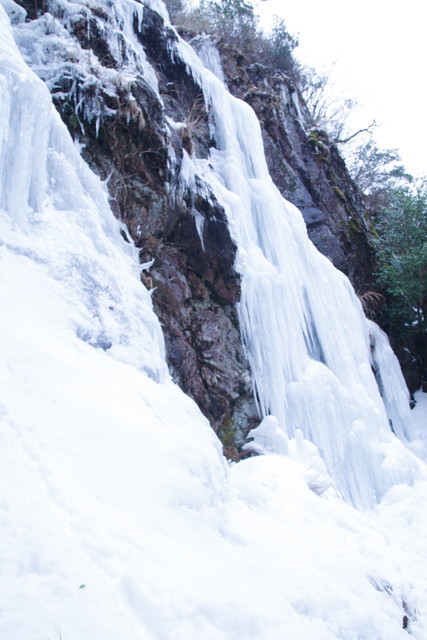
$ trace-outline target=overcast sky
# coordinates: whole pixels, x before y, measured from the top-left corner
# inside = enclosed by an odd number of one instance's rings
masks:
[[[334,0],[261,0],[254,2],[267,18],[275,13],[284,17],[288,30],[299,37],[300,45],[295,52],[298,58],[316,68],[329,68],[333,63],[337,80],[349,97],[354,98],[364,105],[366,112],[360,115],[360,126],[367,125],[373,118],[383,126],[376,131],[376,139],[383,147],[399,149],[406,168],[415,175],[427,173],[427,89],[426,80],[427,50],[427,0],[360,0],[350,3]]]

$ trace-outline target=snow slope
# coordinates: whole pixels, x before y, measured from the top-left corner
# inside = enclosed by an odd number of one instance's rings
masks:
[[[395,485],[376,508],[364,513],[354,510],[323,482],[315,447],[301,438],[289,442],[289,456],[269,454],[228,466],[222,456],[220,444],[196,406],[170,381],[165,364],[160,326],[152,311],[149,294],[139,282],[139,268],[133,246],[121,240],[121,227],[111,213],[103,185],[85,166],[51,104],[49,92],[24,63],[14,43],[7,16],[0,5],[0,301],[0,423],[0,638],[7,640],[250,640],[298,639],[303,640],[396,640],[407,637],[402,627],[405,615],[413,637],[422,640],[427,636],[427,582],[423,561],[427,556],[427,497],[424,466],[414,486]]]

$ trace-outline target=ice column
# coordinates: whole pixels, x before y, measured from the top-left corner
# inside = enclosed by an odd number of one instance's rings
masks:
[[[303,218],[298,210],[283,199],[268,173],[258,120],[248,105],[230,95],[224,86],[200,61],[188,45],[180,41],[176,47],[203,90],[210,112],[212,133],[216,146],[208,161],[197,161],[197,169],[210,184],[227,213],[230,230],[238,248],[236,269],[242,276],[242,293],[239,309],[241,329],[249,354],[257,399],[262,416],[274,415],[287,436],[292,437],[298,428],[317,446],[338,489],[346,499],[359,507],[370,507],[395,482],[412,481],[418,465],[400,441],[393,436],[373,371],[368,326],[359,302],[347,278],[319,253],[308,238]]]

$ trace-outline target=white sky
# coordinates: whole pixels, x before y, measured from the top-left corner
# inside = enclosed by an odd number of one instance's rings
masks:
[[[267,18],[275,13],[283,17],[290,32],[299,37],[300,45],[296,50],[297,57],[302,61],[318,69],[327,68],[335,62],[335,73],[347,96],[358,100],[366,109],[356,127],[365,126],[374,119],[382,125],[375,136],[380,146],[399,149],[406,168],[413,174],[427,174],[426,70],[427,58],[427,0],[360,0],[348,4],[340,0],[267,0],[254,2]]]

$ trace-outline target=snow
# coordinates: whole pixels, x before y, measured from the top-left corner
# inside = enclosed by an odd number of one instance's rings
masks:
[[[409,423],[409,436],[408,447],[419,457],[427,463],[427,443],[426,436],[427,414],[427,394],[420,390],[415,393],[415,406],[411,413],[411,420]]]
[[[406,431],[409,430],[412,419],[409,401],[409,394],[399,364],[386,335],[374,322],[368,322],[370,328],[371,344],[371,348],[373,360],[373,365],[377,376],[377,380],[387,411],[388,416],[392,430],[398,437],[404,441],[412,439]]]
[[[259,123],[253,110],[245,103],[230,95],[220,80],[203,65],[186,42],[177,41],[177,51],[203,90],[210,109],[211,133],[216,145],[208,160],[193,160],[193,176],[186,165],[189,187],[195,184],[194,174],[198,174],[208,183],[227,214],[231,234],[238,248],[236,268],[242,277],[241,294],[238,310],[242,335],[246,343],[261,417],[274,416],[287,438],[292,438],[298,430],[318,448],[338,492],[347,500],[360,508],[370,508],[394,483],[411,482],[418,476],[419,463],[392,433],[389,420],[393,423],[395,435],[404,438],[406,422],[410,419],[409,398],[396,357],[387,355],[387,339],[366,320],[360,303],[347,278],[319,253],[308,238],[302,215],[294,206],[284,200],[268,174]],[[379,346],[375,364],[371,351],[374,333]],[[285,445],[281,440],[276,453],[283,453]],[[381,398],[377,381],[384,381]],[[372,369],[377,366],[377,379]]]
[[[278,418],[267,417],[254,435],[263,437],[264,455],[227,466],[220,444],[196,405],[171,382],[164,359],[163,337],[148,293],[140,282],[136,249],[120,237],[121,226],[112,216],[104,186],[85,164],[51,104],[48,90],[26,65],[14,43],[7,16],[0,5],[0,304],[0,472],[0,638],[7,640],[69,639],[78,640],[278,640],[399,640],[407,637],[402,625],[406,614],[412,638],[422,640],[427,636],[427,581],[423,559],[427,556],[427,479],[422,462],[413,485],[397,484],[370,511],[358,511],[341,499],[327,472],[319,450],[298,428],[290,440],[278,426]],[[415,418],[406,435],[421,438],[426,398],[418,393]],[[394,454],[401,452],[394,437],[385,440]],[[284,443],[289,455],[276,454],[277,442]],[[15,7],[10,0],[0,2],[8,9]],[[316,378],[318,367],[304,374]]]

